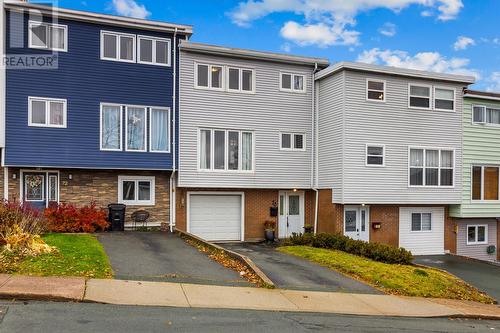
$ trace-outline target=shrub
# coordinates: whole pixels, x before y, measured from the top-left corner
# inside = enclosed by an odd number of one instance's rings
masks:
[[[91,202],[90,204],[79,208],[72,204],[63,203],[49,207],[45,210],[44,214],[48,221],[48,227],[51,232],[90,232],[103,231],[110,225],[106,220],[107,212],[100,208],[98,208],[95,202]]]
[[[399,248],[385,244],[375,243],[370,243],[359,240],[354,240],[346,236],[335,234],[329,234],[321,233],[316,235],[306,234],[294,234],[283,242],[284,245],[305,245],[319,248],[323,248],[343,251],[352,254],[365,257],[377,261],[392,264],[411,264],[413,258],[411,252],[403,248]]]

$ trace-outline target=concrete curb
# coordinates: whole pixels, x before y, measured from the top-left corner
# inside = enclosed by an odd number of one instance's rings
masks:
[[[5,299],[33,300],[56,301],[74,301],[79,302],[83,300],[85,296],[86,282],[85,278],[69,277],[40,277],[34,276],[6,275],[2,274],[0,277],[0,298]]]
[[[275,285],[271,279],[248,257],[222,247],[213,243],[209,242],[189,233],[176,229],[175,231],[182,237],[188,238],[194,241],[202,244],[214,250],[223,252],[232,258],[247,266],[247,268],[258,276],[264,286],[268,288],[274,289]]]

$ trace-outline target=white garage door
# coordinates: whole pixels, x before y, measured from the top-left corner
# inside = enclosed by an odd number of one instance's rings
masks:
[[[234,195],[190,194],[189,205],[188,230],[191,233],[201,238],[212,241],[226,241],[241,240],[242,226],[242,195]]]
[[[415,255],[425,255],[444,254],[444,207],[401,207],[399,215],[399,246],[411,251]]]

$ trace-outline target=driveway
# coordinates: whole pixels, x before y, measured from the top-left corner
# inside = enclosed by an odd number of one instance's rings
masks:
[[[377,294],[382,294],[379,291],[365,284],[345,276],[337,272],[310,262],[304,259],[285,254],[277,251],[274,246],[263,243],[227,243],[225,244],[218,244],[248,257],[275,283],[278,288],[302,290],[345,292],[354,293]]]
[[[470,260],[456,256],[450,255],[436,255],[434,256],[416,256],[414,262],[420,264],[438,268],[446,271],[460,278],[479,289],[487,293],[498,301],[500,301],[500,266],[496,266],[491,264]]]
[[[170,233],[158,232],[112,232],[97,234],[97,238],[102,244],[109,258],[116,279],[176,282],[240,286],[248,286],[252,284],[241,278],[237,272],[224,267],[182,240],[179,236]]]

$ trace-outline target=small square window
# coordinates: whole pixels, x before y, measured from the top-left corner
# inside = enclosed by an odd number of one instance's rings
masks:
[[[63,25],[59,25],[35,21],[29,21],[29,48],[44,49],[58,51],[67,51],[67,26]]]
[[[136,62],[136,35],[111,32],[105,31],[101,31],[101,60],[107,60],[129,62]],[[139,39],[139,53],[143,52],[146,59],[149,57],[148,42],[142,43]],[[141,62],[141,56],[138,61]]]
[[[127,176],[118,176],[118,182],[119,202],[129,205],[155,205],[155,177]]]
[[[384,102],[385,100],[385,81],[371,80],[367,80],[367,100],[370,100]]]
[[[422,231],[431,231],[432,229],[432,214],[430,213],[412,213],[411,216],[411,231],[415,232]]]
[[[366,165],[383,166],[384,164],[384,153],[385,147],[383,146],[367,145],[366,148]]]
[[[304,134],[296,133],[281,133],[281,149],[284,150],[304,150],[305,140]]]
[[[409,106],[414,108],[418,108],[431,109],[431,87],[427,86],[409,85]]]
[[[280,90],[290,92],[304,92],[305,90],[305,76],[301,74],[284,73],[280,73]]]
[[[467,245],[473,245],[488,244],[488,225],[467,225],[467,233],[466,237],[467,237],[466,241]]]
[[[453,111],[454,111],[455,99],[455,92],[453,89],[449,89],[439,88],[436,87],[434,91],[434,108],[438,110]]]
[[[482,106],[473,106],[473,122],[475,123],[484,124],[486,121],[486,107]]]
[[[66,127],[66,100],[53,99],[47,98],[39,98],[31,97],[28,99],[29,107],[29,121],[28,126],[46,127]]]

